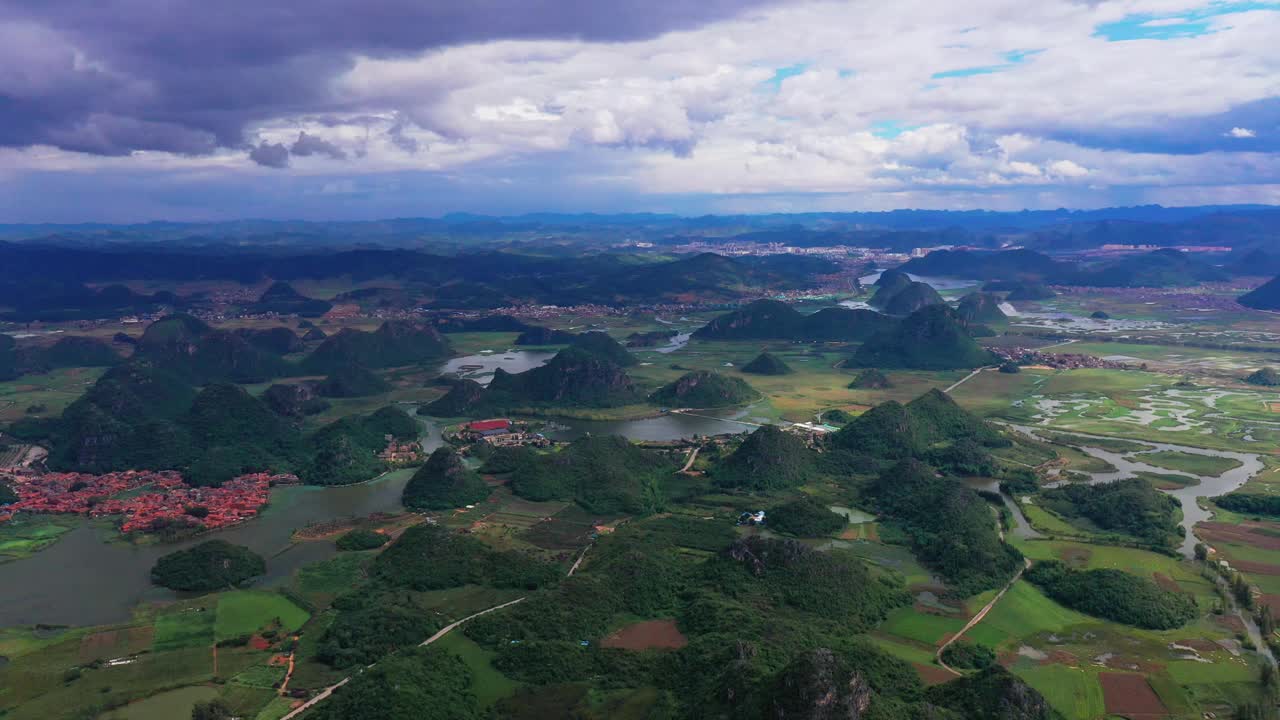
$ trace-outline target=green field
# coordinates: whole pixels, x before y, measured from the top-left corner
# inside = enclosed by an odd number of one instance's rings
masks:
[[[461,658],[471,671],[473,680],[472,691],[482,708],[487,708],[499,700],[512,694],[520,685],[492,667],[491,661],[495,654],[482,648],[460,632],[453,632],[438,641],[434,647],[456,654]]]
[[[1131,459],[1165,469],[1189,473],[1194,475],[1216,477],[1243,464],[1237,459],[1175,451],[1156,451],[1131,457]]]
[[[198,703],[211,701],[219,696],[218,691],[210,686],[192,686],[164,692],[126,706],[101,716],[101,720],[172,720],[189,717],[193,706]]]
[[[1103,694],[1095,672],[1056,664],[1042,665],[1015,666],[1012,671],[1044,695],[1049,704],[1070,720],[1092,720],[1106,715]]]
[[[28,557],[56,543],[60,537],[77,526],[80,519],[72,516],[38,515],[19,513],[7,522],[0,523],[0,562]]]
[[[216,612],[215,637],[220,640],[238,637],[278,624],[281,629],[292,632],[303,626],[310,617],[307,612],[279,593],[260,591],[245,590],[226,593],[219,596]]]
[[[47,409],[36,417],[57,417],[65,407],[76,399],[105,372],[105,368],[62,368],[47,373],[25,375],[13,381],[0,382],[0,423],[12,422],[29,416],[26,411],[29,407],[42,405]]]
[[[156,618],[154,647],[156,652],[193,647],[210,647],[214,641],[216,614],[215,610],[202,608],[187,609],[162,615]]]

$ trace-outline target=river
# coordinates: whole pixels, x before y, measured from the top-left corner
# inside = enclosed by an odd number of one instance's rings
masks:
[[[1162,491],[1178,500],[1182,508],[1183,518],[1181,525],[1186,531],[1180,549],[1185,557],[1194,557],[1194,545],[1199,541],[1191,531],[1196,523],[1211,519],[1212,512],[1202,508],[1196,501],[1196,497],[1219,497],[1240,488],[1252,477],[1263,470],[1263,463],[1258,455],[1185,446],[1143,439],[1135,442],[1151,447],[1138,452],[1119,453],[1085,445],[1078,446],[1083,452],[1109,463],[1115,467],[1116,471],[1087,473],[1091,484],[1108,482],[1131,477],[1137,472],[1180,475],[1199,479],[1197,484]],[[1218,476],[1199,476],[1158,467],[1131,458],[1158,451],[1171,451],[1233,459],[1241,463],[1238,467],[1229,470]],[[1034,428],[1010,424],[1014,429],[1035,438]],[[1069,431],[1064,433],[1087,439],[1091,437],[1106,439],[1099,436]]]

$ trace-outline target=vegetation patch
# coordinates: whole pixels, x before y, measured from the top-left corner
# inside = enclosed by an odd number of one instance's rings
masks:
[[[217,641],[240,637],[268,628],[277,629],[284,632],[293,632],[302,627],[310,617],[309,613],[281,594],[267,591],[235,591],[220,595],[217,603],[215,633]]]
[[[151,582],[171,589],[192,592],[204,592],[235,587],[248,580],[265,573],[266,568],[264,559],[247,548],[219,540],[209,540],[188,549],[173,552],[159,558],[151,572]]]
[[[1025,575],[1028,580],[1043,589],[1048,596],[1068,607],[1095,616],[1147,629],[1165,630],[1180,627],[1198,615],[1198,609],[1195,600],[1183,594],[1162,589],[1156,583],[1120,570],[1104,569],[1076,571],[1057,561],[1042,561],[1032,566]]]

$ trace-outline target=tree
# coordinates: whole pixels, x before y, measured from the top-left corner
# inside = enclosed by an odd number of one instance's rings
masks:
[[[191,720],[229,720],[234,717],[231,709],[222,699],[215,699],[207,702],[197,703],[192,709],[191,716]]]

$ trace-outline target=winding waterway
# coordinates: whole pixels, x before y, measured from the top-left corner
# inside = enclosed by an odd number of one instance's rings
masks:
[[[1074,435],[1084,439],[1078,447],[1082,451],[1115,467],[1115,471],[1087,473],[1091,485],[1133,477],[1138,472],[1179,475],[1197,479],[1197,484],[1162,491],[1178,500],[1182,509],[1183,518],[1181,524],[1185,533],[1180,549],[1184,556],[1192,558],[1197,540],[1191,530],[1196,523],[1209,520],[1213,513],[1196,503],[1196,497],[1215,498],[1238,489],[1264,468],[1259,456],[1254,454],[1192,447],[1146,440],[1138,441],[1150,448],[1128,453],[1119,453],[1083,444],[1089,438],[1108,439],[1100,436],[1071,431],[1064,434]],[[1134,458],[1160,451],[1171,451],[1237,460],[1240,465],[1217,476],[1201,476],[1150,465]],[[1034,433],[1035,428],[1017,425],[1009,426],[1026,435],[1039,438]]]

